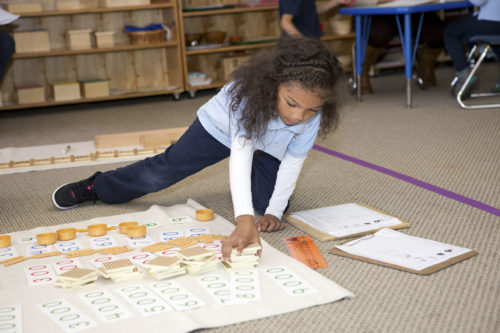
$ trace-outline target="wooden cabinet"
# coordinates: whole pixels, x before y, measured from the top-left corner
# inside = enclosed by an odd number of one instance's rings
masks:
[[[42,0],[43,10],[38,12],[26,12],[15,22],[18,26],[17,30],[45,29],[49,32],[50,46],[49,51],[14,53],[12,64],[6,74],[0,89],[3,96],[3,105],[0,110],[8,110],[52,105],[117,99],[174,93],[177,97],[184,89],[181,42],[179,35],[179,0],[152,0],[149,4],[118,7],[56,10],[56,1]],[[109,82],[110,96],[87,98],[65,101],[55,101],[52,92],[52,84],[59,82],[79,82],[106,78]],[[171,39],[147,44],[131,44],[124,29],[125,24],[142,27],[151,23],[163,23],[171,30]],[[43,86],[45,93],[45,102],[27,104],[18,104],[16,87]],[[74,49],[69,48],[68,30],[78,30],[90,29],[92,33],[92,48]],[[114,46],[97,48],[94,33],[100,31],[114,31]]]
[[[6,74],[0,89],[3,101],[0,111],[54,105],[109,100],[156,95],[173,94],[177,100],[181,92],[188,91],[192,98],[197,90],[221,87],[227,82],[228,72],[250,56],[263,49],[273,46],[281,34],[277,4],[248,6],[227,5],[241,0],[219,0],[224,4],[196,10],[182,7],[181,0],[130,0],[122,2],[115,0],[79,0],[85,8],[56,10],[60,4],[57,0],[41,0],[42,11],[21,13],[16,31],[42,29],[48,30],[50,50],[14,53],[12,64]],[[110,96],[92,97],[54,101],[53,87],[54,83],[83,82],[108,79]],[[350,48],[354,39],[354,32],[337,34],[332,27],[331,21],[336,12],[332,11],[320,17],[325,34],[322,38],[323,42],[337,52],[346,70],[350,70]],[[171,30],[171,39],[147,44],[132,44],[124,30],[124,25],[145,26],[151,23],[163,23]],[[198,45],[186,46],[185,34],[215,32],[225,32],[225,39],[220,44],[208,43],[202,39]],[[91,30],[91,48],[70,48],[68,30],[78,34]],[[34,87],[33,91],[39,97],[39,88],[43,88],[45,100],[41,102],[34,102],[28,97],[24,103],[19,103],[17,88]],[[99,7],[88,8],[88,3],[110,3],[114,6],[135,1],[148,4],[105,8]],[[205,77],[194,84],[188,73],[202,73]],[[98,38],[109,38],[112,31],[112,46],[108,46],[109,39],[101,39],[99,48],[96,39],[96,31]],[[60,0],[67,2],[65,7],[74,5],[78,0]],[[230,43],[231,37],[241,37],[241,41]],[[24,0],[9,0],[9,3],[24,3]],[[201,0],[184,0],[184,4],[188,4]]]

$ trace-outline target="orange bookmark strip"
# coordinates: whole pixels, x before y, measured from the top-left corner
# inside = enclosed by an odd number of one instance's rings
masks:
[[[313,240],[310,236],[298,236],[296,237],[288,237],[283,239],[292,257],[300,261],[311,268],[327,268],[328,266],[316,245]]]

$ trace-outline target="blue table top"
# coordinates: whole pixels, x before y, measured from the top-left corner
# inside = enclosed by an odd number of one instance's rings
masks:
[[[346,7],[339,9],[339,13],[345,15],[367,15],[408,14],[426,12],[444,10],[448,10],[472,7],[473,5],[468,1],[452,1],[454,2],[438,3],[434,3],[418,5],[398,7]]]

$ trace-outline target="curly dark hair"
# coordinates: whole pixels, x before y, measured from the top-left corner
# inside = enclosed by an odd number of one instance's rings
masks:
[[[233,83],[227,93],[232,97],[230,106],[233,113],[242,105],[242,117],[239,124],[246,132],[248,138],[257,138],[261,136],[271,118],[277,116],[278,90],[281,84],[298,83],[301,88],[311,91],[315,91],[319,89],[326,101],[321,110],[321,118],[319,135],[324,136],[338,125],[338,111],[341,99],[339,92],[340,83],[345,75],[335,54],[326,48],[321,41],[304,37],[295,37],[283,36],[273,49],[257,54],[233,72],[231,77]]]

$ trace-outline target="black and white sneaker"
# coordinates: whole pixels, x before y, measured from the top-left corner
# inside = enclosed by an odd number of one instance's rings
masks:
[[[73,208],[84,202],[89,201],[94,201],[94,204],[98,199],[95,189],[94,180],[97,175],[102,172],[96,172],[95,174],[88,178],[84,180],[77,182],[66,184],[59,187],[53,192],[52,199],[53,202],[56,207],[63,210]]]

